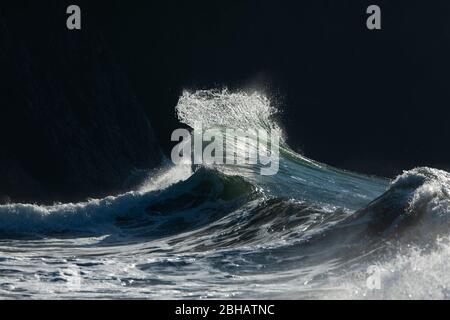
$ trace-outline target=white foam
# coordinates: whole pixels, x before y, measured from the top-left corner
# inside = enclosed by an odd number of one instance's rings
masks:
[[[224,127],[234,129],[240,129],[244,130],[262,128],[268,130],[276,130],[281,131],[277,124],[272,120],[272,116],[277,113],[277,109],[273,107],[269,98],[264,94],[257,92],[249,93],[242,91],[230,92],[226,89],[222,90],[199,90],[194,92],[184,91],[178,102],[176,108],[177,116],[182,123],[186,124],[192,128],[197,124],[201,123],[204,128]]]
[[[85,202],[48,205],[24,204],[19,203],[3,205],[0,206],[0,232],[40,232],[44,231],[53,232],[71,230],[88,230],[91,226],[95,231],[102,224],[107,224],[113,222],[118,218],[126,218],[139,217],[144,213],[149,201],[153,196],[152,192],[165,189],[175,183],[189,178],[192,174],[190,165],[181,164],[178,166],[170,166],[157,172],[151,173],[147,181],[136,191],[132,191],[116,196],[109,196],[102,199],[91,199]]]
[[[426,250],[413,246],[399,252],[396,256],[385,261],[380,261],[375,264],[380,273],[380,289],[370,289],[367,285],[367,279],[369,275],[364,267],[358,272],[350,272],[337,279],[332,279],[328,286],[336,289],[332,291],[326,291],[318,298],[327,299],[450,299],[450,275],[447,268],[450,264],[450,246],[449,242],[450,238],[448,238],[436,240],[436,248],[433,250]]]
[[[406,214],[413,215],[420,215],[419,219],[400,234],[397,244],[393,249],[397,253],[384,256],[373,262],[380,272],[381,289],[369,289],[366,284],[367,276],[366,269],[368,265],[363,264],[358,268],[359,272],[354,271],[342,274],[338,278],[330,279],[328,286],[339,290],[327,291],[319,298],[330,299],[450,299],[450,275],[448,267],[450,263],[450,238],[449,234],[450,226],[450,174],[444,171],[430,168],[417,168],[405,172],[392,182],[391,188],[403,189],[410,194]]]
[[[425,207],[430,215],[440,215],[449,213],[450,203],[450,173],[441,170],[424,167],[406,171],[392,182],[391,188],[415,188],[412,196],[410,200],[408,211],[413,212]]]
[[[178,182],[186,180],[193,174],[192,165],[186,158],[182,158],[186,161],[175,166],[171,165],[169,167],[159,169],[151,173],[146,181],[140,186],[139,191],[144,193],[158,190],[162,190],[167,188],[172,185]]]

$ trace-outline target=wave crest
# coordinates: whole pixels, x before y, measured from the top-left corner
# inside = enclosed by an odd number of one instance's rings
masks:
[[[256,92],[250,94],[242,91],[236,92],[230,92],[226,89],[222,90],[211,89],[213,90],[199,90],[194,92],[184,91],[179,100],[176,109],[178,119],[183,123],[193,128],[200,123],[205,128],[225,127],[228,128],[246,130],[250,128],[262,128],[268,130],[277,130],[281,132],[280,128],[273,119],[274,115],[278,113],[278,110],[272,106],[271,100],[264,94]]]

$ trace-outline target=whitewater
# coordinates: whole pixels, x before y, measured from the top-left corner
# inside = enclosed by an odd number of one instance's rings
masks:
[[[430,168],[418,168],[405,172],[394,180],[352,173],[322,164],[293,152],[282,138],[280,145],[279,172],[272,176],[259,175],[260,165],[194,165],[189,162],[173,165],[168,161],[160,168],[148,172],[148,178],[141,186],[124,194],[77,203],[60,203],[45,205],[13,203],[0,206],[0,299],[93,299],[124,298],[133,299],[230,298],[267,299],[449,299],[450,277],[447,271],[450,260],[449,214],[450,208],[450,173]],[[178,119],[189,127],[201,121],[203,129],[218,128],[281,130],[274,118],[277,112],[267,95],[256,92],[217,90],[199,90],[182,94],[176,107]],[[379,271],[380,289],[367,286],[368,270],[374,267]]]

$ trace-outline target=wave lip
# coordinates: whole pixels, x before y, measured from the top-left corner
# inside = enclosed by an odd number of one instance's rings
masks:
[[[270,99],[265,95],[255,92],[250,94],[242,91],[236,92],[230,92],[226,89],[222,90],[201,90],[193,92],[184,91],[178,102],[176,109],[178,119],[183,123],[193,128],[200,122],[204,128],[229,128],[246,130],[250,128],[254,129],[261,128],[268,130],[276,130],[281,131],[279,127],[272,118],[278,111],[271,103]]]
[[[350,220],[354,224],[365,223],[368,227],[368,234],[377,234],[386,237],[395,237],[400,236],[405,239],[418,241],[425,243],[436,235],[448,232],[448,224],[450,216],[450,173],[441,170],[424,167],[420,167],[405,172],[392,181],[387,191],[373,201],[367,206],[357,211]]]

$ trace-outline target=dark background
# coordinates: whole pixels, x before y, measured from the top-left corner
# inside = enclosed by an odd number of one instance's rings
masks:
[[[156,166],[159,160],[154,140],[166,153],[171,149],[170,134],[178,126],[174,108],[183,89],[229,88],[234,89],[257,89],[266,93],[281,111],[281,122],[286,131],[289,145],[311,158],[338,167],[366,173],[391,177],[415,166],[430,166],[450,170],[450,150],[446,147],[450,137],[449,115],[450,89],[450,1],[330,0],[280,1],[130,1],[43,0],[39,1],[9,1],[0,3],[0,103],[1,111],[0,194],[17,194],[17,199],[61,199],[61,193],[74,200],[88,196],[98,189],[97,197],[115,191],[132,169]],[[80,5],[82,13],[82,31],[69,31],[66,27],[66,7],[71,4]],[[382,30],[369,31],[366,27],[366,8],[372,4],[380,5],[382,12]],[[150,129],[144,116],[142,108],[151,124]]]
[[[446,169],[450,169],[450,151],[447,144],[450,139],[450,1],[364,1],[346,0],[266,1],[164,1],[164,4],[145,1],[109,1],[109,9],[84,10],[85,17],[84,32],[89,28],[89,21],[105,18],[105,31],[121,61],[128,71],[138,96],[153,119],[152,123],[163,146],[168,149],[171,130],[177,126],[174,115],[174,107],[182,89],[221,87],[255,87],[264,90],[280,107],[290,145],[313,159],[339,167],[377,175],[394,176],[414,166],[431,166]],[[382,31],[369,31],[366,27],[366,8],[371,4],[380,5],[382,12]]]

